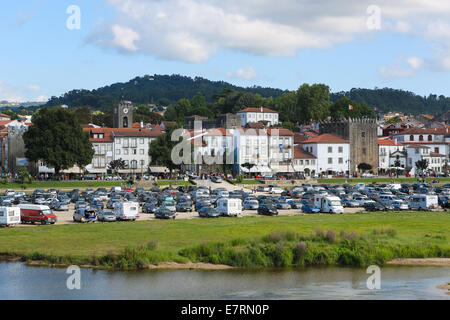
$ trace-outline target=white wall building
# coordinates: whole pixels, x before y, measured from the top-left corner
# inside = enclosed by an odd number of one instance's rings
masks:
[[[328,174],[337,173],[344,173],[348,171],[351,164],[349,161],[349,142],[346,140],[331,134],[323,134],[303,142],[303,149],[316,157],[317,161],[316,168],[316,172]]]
[[[379,153],[379,161],[378,166],[379,170],[387,170],[395,166],[394,161],[399,160],[401,164],[404,168],[406,165],[406,154],[403,153],[404,149],[404,145],[393,139],[378,139]]]
[[[279,116],[277,112],[273,110],[266,108],[261,107],[259,108],[247,108],[235,113],[241,117],[241,125],[244,126],[248,123],[256,123],[260,121],[267,121],[269,126],[279,124]]]

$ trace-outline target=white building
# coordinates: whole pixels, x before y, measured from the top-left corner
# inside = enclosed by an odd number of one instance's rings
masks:
[[[259,108],[247,108],[235,113],[241,117],[241,125],[244,126],[248,123],[256,123],[260,121],[267,121],[269,126],[275,125],[279,123],[279,116],[277,112],[273,110],[266,108],[261,107]]]
[[[407,156],[407,166],[411,168],[412,174],[416,174],[421,173],[417,171],[416,165],[416,161],[417,162],[421,160],[426,160],[428,164],[427,170],[425,171],[430,171],[434,173],[438,174],[443,172],[443,167],[446,161],[445,155],[433,152],[429,146],[415,144],[411,145],[406,146]]]
[[[267,131],[263,129],[247,129],[242,128],[235,130],[234,139],[234,154],[235,160],[234,169],[239,173],[248,173],[249,169],[241,166],[246,163],[255,164],[249,171],[254,173],[267,173],[272,171],[269,167],[269,145]]]
[[[303,149],[307,152],[315,156],[317,160],[316,163],[316,172],[319,173],[331,174],[336,173],[344,173],[348,171],[351,164],[349,161],[349,141],[346,140],[331,134],[322,134],[303,142]]]
[[[403,145],[397,141],[392,139],[378,139],[379,153],[379,161],[378,166],[379,170],[383,170],[385,171],[390,168],[395,167],[395,163],[397,160],[400,161],[400,166],[404,168],[406,167],[406,153],[404,153],[404,149],[405,149]]]
[[[303,149],[303,145],[299,145],[294,147],[293,167],[294,167],[295,172],[302,173],[308,173],[308,170],[310,175],[314,175],[316,173],[317,167],[317,158],[312,154]]]
[[[292,161],[293,157],[294,136],[293,132],[287,129],[283,128],[268,128],[267,132],[269,148],[269,155],[268,153],[270,167],[273,173],[293,173],[295,172]]]

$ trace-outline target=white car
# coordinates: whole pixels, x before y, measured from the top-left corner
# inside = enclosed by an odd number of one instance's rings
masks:
[[[259,202],[255,199],[251,200],[245,200],[242,205],[244,210],[257,210],[259,207]]]
[[[270,187],[268,192],[271,194],[281,194],[284,190],[282,188],[278,187]]]

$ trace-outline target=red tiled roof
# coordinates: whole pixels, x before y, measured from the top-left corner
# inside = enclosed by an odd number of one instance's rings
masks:
[[[317,136],[319,135],[311,131],[306,131],[308,132],[304,132],[304,134],[312,138]]]
[[[267,131],[268,135],[288,136],[292,136],[294,135],[292,131],[288,129],[282,128],[269,128]]]
[[[397,141],[397,142],[391,139],[378,139],[378,145],[389,146],[399,146],[403,145],[401,143]]]
[[[246,108],[242,110],[237,112],[238,113],[245,113],[252,112],[261,113],[261,108]],[[279,113],[276,111],[272,110],[268,108],[262,108],[262,112],[265,113]]]
[[[430,119],[434,119],[434,116],[425,114],[421,114],[419,115],[423,117],[432,120]]]
[[[436,134],[440,135],[448,133],[447,132],[447,128],[410,128],[396,135],[416,134]]]
[[[261,122],[250,122],[246,124],[246,127],[254,129],[262,129],[264,128],[264,124]]]
[[[207,131],[206,135],[211,136],[230,136],[232,135],[227,129],[223,128],[216,128]]]
[[[445,155],[433,152],[431,152],[430,155],[432,157],[445,157]]]
[[[408,145],[407,148],[419,148],[430,149],[430,147],[422,145]]]
[[[297,159],[316,159],[316,157],[310,153],[304,150],[301,145],[294,147],[294,158]]]
[[[307,138],[307,137],[301,133],[297,133],[299,132],[295,133],[294,134],[294,143],[300,143],[308,139]]]
[[[317,136],[303,142],[304,144],[319,143],[349,143],[349,141],[339,137],[332,134],[322,134]]]

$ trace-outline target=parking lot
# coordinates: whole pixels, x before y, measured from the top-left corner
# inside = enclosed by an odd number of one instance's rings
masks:
[[[197,186],[173,188],[167,187],[160,189],[145,190],[141,188],[134,190],[106,190],[102,188],[95,190],[64,192],[59,192],[55,190],[37,190],[31,195],[21,195],[12,191],[6,192],[2,199],[2,205],[12,201],[18,202],[16,198],[21,196],[20,203],[48,204],[57,218],[56,225],[79,223],[74,221],[74,214],[77,210],[75,203],[96,208],[96,212],[100,211],[98,205],[106,206],[107,202],[114,200],[121,203],[126,202],[139,202],[140,206],[137,208],[138,216],[136,220],[143,221],[156,219],[155,211],[167,210],[171,205],[177,219],[199,219],[201,208],[212,208],[218,211],[217,204],[221,198],[235,198],[240,199],[243,206],[237,215],[239,217],[257,216],[261,214],[286,216],[311,214],[348,213],[354,213],[360,211],[380,211],[422,209],[428,208],[413,208],[415,198],[436,200],[430,204],[429,209],[441,210],[448,208],[448,200],[450,196],[450,186],[434,187],[426,184],[410,185],[381,185],[377,186],[361,184],[353,186],[345,185],[312,185],[306,184],[283,189],[273,185],[260,185],[257,192],[224,182],[216,183],[209,180],[198,180]],[[62,201],[61,197],[65,197],[66,202],[70,202],[66,211],[59,211],[55,209],[55,203]],[[184,201],[188,201],[191,212],[181,212],[175,206]],[[143,213],[142,206],[150,203],[154,203],[154,211],[150,213]],[[247,210],[250,200],[257,204],[253,210]],[[270,207],[276,212],[262,212],[262,207]],[[21,224],[25,226],[30,226],[41,223],[37,222],[32,224]],[[167,205],[168,198],[173,203]],[[16,206],[14,202],[10,205]]]

